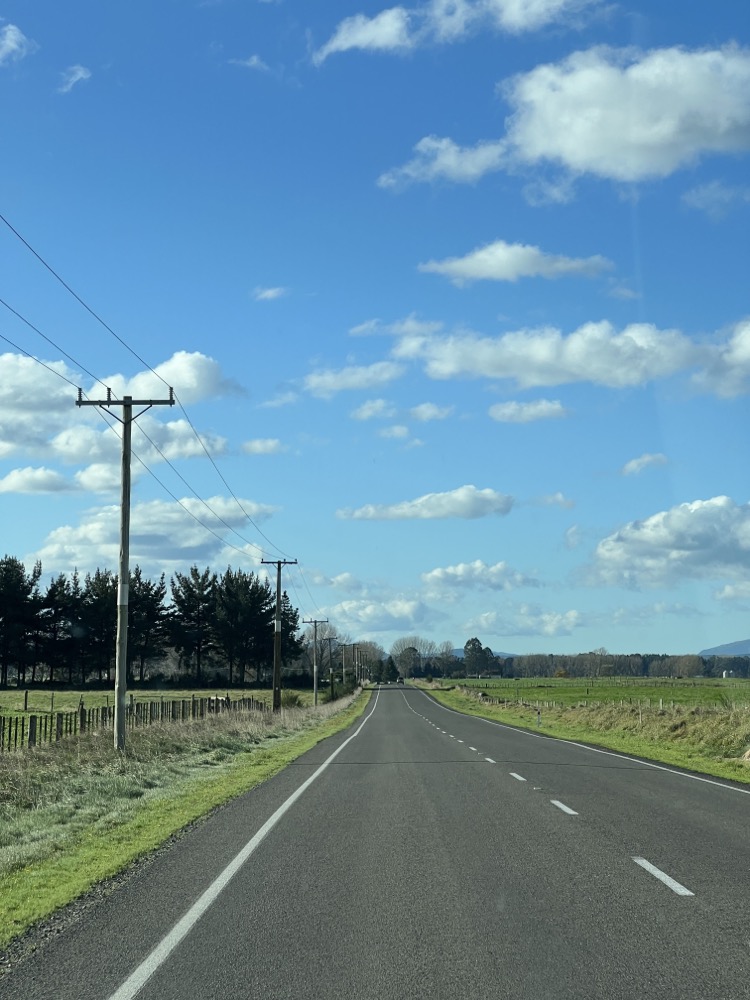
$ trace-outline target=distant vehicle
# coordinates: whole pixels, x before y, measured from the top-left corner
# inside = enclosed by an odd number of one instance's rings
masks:
[[[402,677],[398,677],[396,683],[400,684],[404,684],[404,680]]]

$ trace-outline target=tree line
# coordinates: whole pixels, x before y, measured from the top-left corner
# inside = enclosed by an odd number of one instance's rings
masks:
[[[177,674],[198,686],[217,678],[231,686],[259,680],[272,664],[276,592],[265,578],[229,567],[221,574],[193,565],[187,573],[175,572],[167,585],[164,573],[156,580],[149,580],[137,565],[129,574],[128,647],[127,664],[128,684],[144,683],[150,667],[171,657],[177,661]],[[112,681],[117,628],[117,575],[105,569],[81,577],[77,571],[53,577],[45,588],[41,586],[42,566],[38,561],[29,572],[18,558],[6,555],[0,562],[0,687],[41,683],[81,685]],[[282,653],[284,664],[297,660],[303,649],[299,634],[299,614],[284,592],[281,604]]]

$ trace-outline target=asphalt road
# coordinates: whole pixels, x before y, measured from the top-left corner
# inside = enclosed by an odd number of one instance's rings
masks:
[[[419,691],[391,685],[372,701],[363,721],[312,750],[285,771],[199,825],[37,954],[0,980],[0,996],[21,1000],[201,1000],[209,998],[419,998],[544,1000],[630,998],[717,1000],[750,999],[750,795],[742,789],[453,713]]]

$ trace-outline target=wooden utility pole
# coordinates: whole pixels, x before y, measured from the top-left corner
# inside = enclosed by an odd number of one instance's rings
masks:
[[[318,702],[318,675],[317,652],[317,625],[321,623],[328,623],[328,619],[323,620],[303,620],[303,624],[314,624],[313,668],[314,705],[317,706]]]
[[[127,677],[127,640],[128,618],[129,566],[130,503],[131,481],[131,443],[132,421],[155,405],[174,405],[174,393],[170,386],[168,400],[135,400],[126,394],[121,401],[113,399],[111,389],[107,389],[107,400],[84,400],[79,387],[76,406],[123,407],[123,418],[115,416],[123,425],[121,468],[121,504],[120,553],[118,577],[116,657],[115,669],[114,744],[115,749],[122,752],[125,748]],[[143,410],[133,417],[133,406],[144,406]]]
[[[273,711],[278,713],[281,709],[281,582],[282,565],[297,565],[297,559],[292,560],[261,560],[262,564],[272,564],[277,566],[276,605],[275,621],[274,642],[273,689]]]

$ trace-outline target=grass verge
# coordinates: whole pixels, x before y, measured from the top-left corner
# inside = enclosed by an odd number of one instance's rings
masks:
[[[90,734],[65,753],[60,747],[42,748],[0,758],[0,948],[33,925],[165,842],[168,838],[221,805],[265,781],[322,740],[346,728],[363,712],[370,697],[365,693],[342,704],[284,711],[278,717],[257,713],[208,720],[182,726],[154,726],[131,735],[126,756],[117,755],[109,743]]]
[[[676,705],[670,709],[645,708],[638,706],[621,707],[612,703],[593,706],[570,706],[542,709],[541,726],[537,726],[537,708],[511,704],[507,706],[492,704],[479,693],[457,689],[443,692],[439,688],[429,690],[439,703],[463,713],[490,719],[550,736],[586,743],[712,776],[750,784],[750,760],[744,756],[750,751],[750,711],[744,709],[710,710]]]

